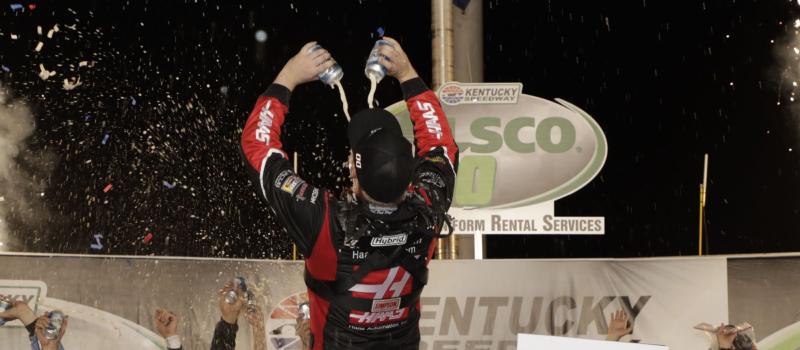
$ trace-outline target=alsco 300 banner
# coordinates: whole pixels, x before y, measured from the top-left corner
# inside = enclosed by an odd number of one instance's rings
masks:
[[[467,84],[451,82],[444,85],[438,91],[444,110],[460,149],[460,162],[451,214],[455,219],[453,223],[457,233],[510,234],[603,234],[605,230],[604,217],[557,217],[554,213],[554,202],[580,189],[591,181],[601,170],[607,155],[606,137],[598,124],[589,114],[569,102],[559,99],[555,102],[521,93],[522,85],[518,83],[493,83]],[[387,109],[398,117],[406,137],[413,138],[413,131],[404,102],[398,102]]]

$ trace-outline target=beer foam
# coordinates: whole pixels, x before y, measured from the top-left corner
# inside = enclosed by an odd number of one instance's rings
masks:
[[[374,96],[376,90],[377,82],[376,76],[373,74],[368,74],[368,77],[370,81],[370,90],[368,96],[368,102],[369,108],[373,108]]]
[[[342,103],[343,110],[348,122],[350,121],[349,108],[348,103],[345,92],[339,80],[334,83],[335,87],[339,90],[340,99]]]

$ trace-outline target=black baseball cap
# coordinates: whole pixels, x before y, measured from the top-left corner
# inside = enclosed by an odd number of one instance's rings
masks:
[[[402,135],[402,131],[398,121],[391,113],[385,110],[372,108],[360,111],[352,117],[348,129],[348,135],[351,149],[354,153],[357,178],[361,186],[370,197],[380,202],[389,203],[399,198],[405,191],[411,180],[413,168],[413,156],[411,143]]]

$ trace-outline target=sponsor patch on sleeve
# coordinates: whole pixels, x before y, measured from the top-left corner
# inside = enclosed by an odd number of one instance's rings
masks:
[[[284,170],[275,178],[274,185],[276,188],[280,188],[286,178],[292,174],[292,170]]]
[[[309,186],[307,183],[303,183],[300,187],[300,188],[295,195],[296,200],[299,201],[304,201],[308,198],[306,198],[306,193]]]
[[[295,175],[292,175],[285,178],[280,186],[281,190],[294,196],[295,191],[299,187],[306,183],[302,179]]]

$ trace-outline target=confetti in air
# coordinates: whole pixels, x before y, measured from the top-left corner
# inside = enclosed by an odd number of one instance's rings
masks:
[[[49,71],[45,68],[43,64],[39,64],[40,71],[39,76],[42,80],[46,80],[50,78],[51,76],[55,76],[56,75],[56,71]]]
[[[100,240],[103,238],[102,234],[96,234],[94,235],[95,241],[96,243],[90,245],[90,248],[94,250],[99,250],[103,248],[103,246]]]
[[[68,91],[74,89],[82,84],[79,77],[78,78],[70,79],[64,79],[63,82],[63,89]]]

